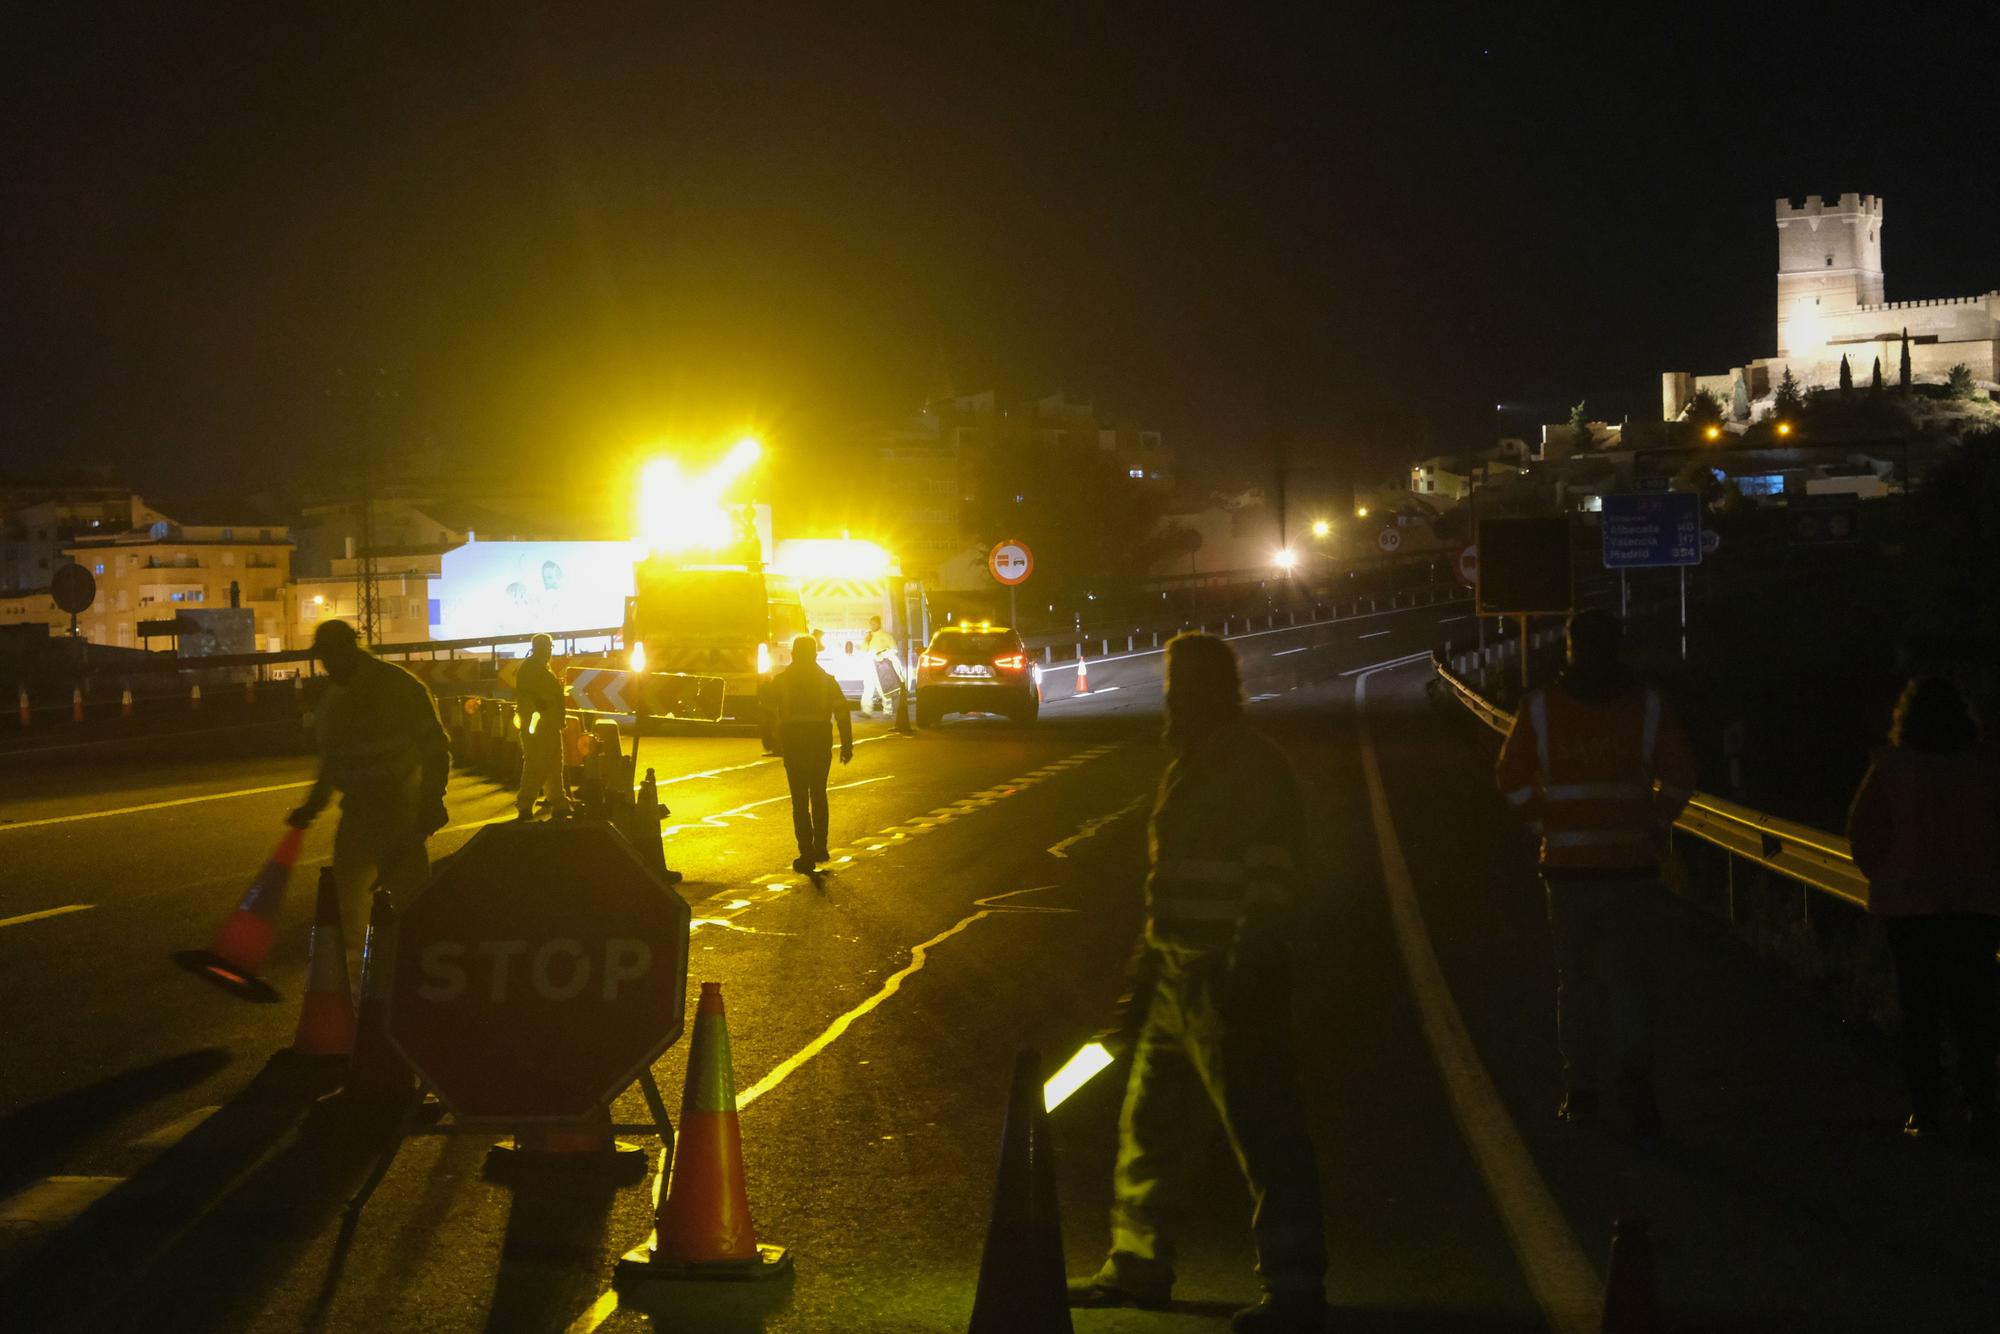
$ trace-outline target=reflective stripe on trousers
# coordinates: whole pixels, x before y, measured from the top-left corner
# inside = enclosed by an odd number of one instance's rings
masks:
[[[1156,950],[1156,979],[1135,1047],[1121,1116],[1112,1213],[1113,1262],[1129,1272],[1171,1277],[1174,1247],[1162,1228],[1161,1192],[1187,1188],[1181,1090],[1199,1084],[1218,1114],[1251,1192],[1259,1274],[1270,1290],[1320,1289],[1326,1268],[1324,1225],[1315,1154],[1307,1129],[1293,1056],[1289,968],[1281,950],[1234,971],[1220,951],[1188,955]]]

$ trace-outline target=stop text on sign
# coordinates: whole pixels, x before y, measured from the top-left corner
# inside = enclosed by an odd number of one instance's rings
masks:
[[[615,1003],[622,988],[646,978],[653,968],[653,950],[645,940],[610,937],[596,950],[577,938],[557,937],[539,944],[519,939],[484,940],[473,943],[445,940],[426,945],[419,958],[421,980],[415,994],[424,1001],[443,1004],[476,997],[497,1004],[528,995],[554,1003],[582,999]]]

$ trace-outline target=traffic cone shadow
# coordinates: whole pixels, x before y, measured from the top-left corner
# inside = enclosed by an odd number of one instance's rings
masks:
[[[1629,1214],[1614,1220],[1606,1277],[1600,1334],[1659,1334],[1662,1329],[1656,1258],[1649,1221],[1641,1215]]]
[[[288,827],[236,909],[228,916],[206,950],[178,951],[172,956],[176,963],[239,998],[260,1003],[275,1003],[280,996],[262,977],[275,935],[284,892],[304,841],[304,830]]]
[[[1072,1331],[1050,1130],[1044,1099],[1041,1061],[1037,1051],[1023,1050],[1017,1053],[1003,1128],[999,1169],[968,1334],[1068,1334]]]
[[[339,911],[337,880],[331,868],[320,869],[315,914],[310,943],[306,987],[292,1051],[296,1056],[317,1058],[349,1058],[354,1048],[356,1014]]]
[[[790,1277],[794,1266],[787,1248],[758,1242],[748,1202],[730,1051],[720,983],[702,982],[690,1051],[680,1124],[672,1151],[671,1173],[663,1173],[654,1233],[647,1243],[626,1253],[615,1265],[614,1287],[659,1281],[757,1281]]]

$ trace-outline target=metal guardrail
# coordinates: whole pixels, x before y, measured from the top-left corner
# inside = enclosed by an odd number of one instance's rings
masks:
[[[1704,793],[1696,792],[1674,825],[1675,829],[1865,911],[1869,902],[1867,878],[1853,860],[1847,839]],[[1433,666],[1438,678],[1476,718],[1503,735],[1512,729],[1514,716],[1486,699],[1448,669],[1440,657],[1433,656]]]

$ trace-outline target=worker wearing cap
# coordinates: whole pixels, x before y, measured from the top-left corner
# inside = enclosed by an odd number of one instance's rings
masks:
[[[536,800],[546,794],[546,804],[551,817],[566,818],[571,810],[565,781],[563,735],[566,706],[566,689],[551,671],[552,639],[548,634],[536,634],[531,641],[530,652],[519,668],[515,681],[516,714],[522,751],[522,770],[517,792],[517,814],[522,821],[534,817]]]
[[[1604,1011],[1609,1011],[1614,1088],[1636,1131],[1657,1134],[1661,1120],[1652,1080],[1652,1011],[1648,984],[1650,917],[1658,902],[1667,831],[1693,792],[1697,765],[1688,737],[1658,691],[1641,686],[1619,659],[1622,630],[1614,614],[1594,609],[1572,614],[1567,627],[1566,666],[1556,683],[1525,696],[1497,762],[1497,782],[1504,796],[1537,837],[1558,978],[1557,1032],[1566,1092],[1557,1114],[1566,1121],[1597,1113]]]
[[[789,787],[798,853],[792,867],[803,874],[829,859],[829,805],[827,784],[831,766],[834,729],[839,729],[841,764],[851,763],[853,751],[852,725],[846,700],[837,680],[816,663],[812,636],[802,635],[793,640],[791,663],[770,682],[778,738]]]
[[[451,766],[448,741],[428,689],[411,674],[366,652],[351,625],[334,619],[318,626],[311,650],[333,682],[316,709],[320,771],[307,800],[287,817],[294,828],[308,828],[337,791],[341,796],[341,816],[334,843],[332,867],[339,889],[345,939],[351,951],[361,946],[370,892],[378,883],[395,898],[413,893],[429,875],[425,839],[448,822],[443,800]]]
[[[1315,1152],[1308,1134],[1293,1052],[1288,938],[1304,854],[1304,805],[1283,753],[1246,723],[1235,655],[1221,638],[1183,633],[1166,650],[1167,737],[1173,753],[1153,812],[1145,926],[1131,1005],[1137,1014],[1114,1173],[1111,1251],[1097,1274],[1070,1282],[1072,1306],[1157,1305],[1169,1301],[1175,1275],[1173,1247],[1164,1230],[1158,1196],[1180,1170],[1176,1094],[1198,1083],[1217,1112],[1250,1189],[1262,1301],[1235,1314],[1231,1328],[1240,1331],[1319,1331],[1326,1317],[1324,1225]]]

